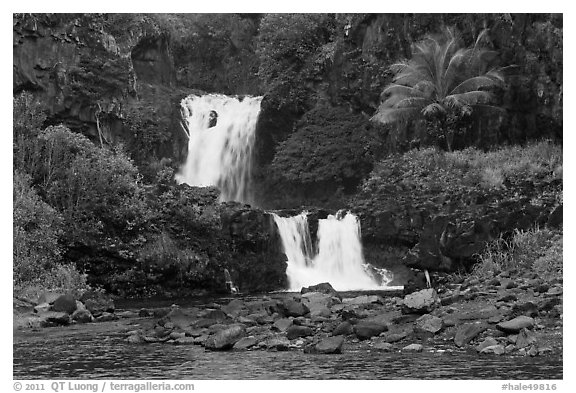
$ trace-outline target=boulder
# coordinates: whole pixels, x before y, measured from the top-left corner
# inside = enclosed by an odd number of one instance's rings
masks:
[[[105,312],[95,319],[96,322],[106,322],[118,320],[120,318],[116,315],[111,313]]]
[[[332,332],[333,337],[334,336],[343,335],[345,336],[353,333],[354,329],[352,325],[348,321],[344,321],[337,326],[336,327]]]
[[[93,316],[97,317],[106,312],[113,313],[115,310],[115,306],[112,297],[104,292],[100,291],[87,291],[81,296],[80,300],[92,314]]]
[[[206,349],[217,350],[224,350],[231,349],[234,345],[237,342],[246,335],[246,328],[242,325],[235,325],[225,329],[221,330],[214,334],[209,336],[204,345]]]
[[[375,336],[377,336],[384,332],[388,330],[388,325],[381,324],[374,322],[365,321],[361,321],[354,326],[354,331],[358,339],[365,340]]]
[[[57,326],[62,326],[69,325],[71,320],[70,316],[67,312],[63,312],[49,311],[50,312],[42,313],[41,318],[40,325],[44,327]]]
[[[439,299],[437,294],[434,289],[423,289],[423,290],[409,294],[404,297],[402,311],[407,314],[414,313],[418,313],[422,314],[429,313],[439,305]]]
[[[402,348],[402,352],[422,352],[423,348],[423,345],[414,343],[406,346]]]
[[[93,317],[90,311],[84,309],[84,310],[80,309],[75,311],[74,312],[71,317],[72,319],[73,320],[79,323],[87,323],[92,322]]]
[[[289,349],[290,342],[287,337],[279,335],[278,336],[274,336],[270,337],[264,341],[264,345],[267,349],[272,350],[285,351]]]
[[[387,333],[385,336],[385,341],[388,343],[394,343],[402,340],[409,336],[410,333],[407,331],[401,331],[403,332],[395,333]]]
[[[384,341],[379,341],[375,343],[372,348],[374,349],[383,351],[388,352],[393,350],[393,346],[391,343]]]
[[[311,318],[312,317],[320,316],[325,317],[329,317],[331,314],[330,307],[335,304],[340,302],[340,300],[329,295],[317,292],[308,292],[302,296],[302,301],[305,306],[309,309]]]
[[[193,316],[187,314],[186,312],[179,308],[173,308],[166,316],[162,318],[163,325],[168,322],[172,323],[176,327],[181,329],[185,329],[191,326],[196,320]]]
[[[497,328],[507,333],[516,333],[520,332],[523,328],[531,328],[534,326],[535,322],[533,318],[525,316],[519,316],[509,321],[498,323]]]
[[[490,354],[501,355],[505,353],[506,351],[504,346],[497,344],[499,345],[494,345],[483,348],[480,352],[482,354]]]
[[[272,326],[272,329],[276,330],[280,332],[286,332],[286,330],[293,325],[293,320],[288,318],[283,318],[275,321]]]
[[[487,337],[475,348],[477,352],[480,352],[485,348],[497,345],[499,343],[498,342],[494,337],[488,336],[490,337]]]
[[[242,338],[234,344],[233,349],[236,350],[244,350],[249,348],[252,347],[258,343],[258,341],[255,337],[251,336],[249,337],[244,337]]]
[[[59,312],[65,312],[71,315],[77,309],[76,300],[71,294],[65,294],[58,297],[54,302],[52,306],[52,311]]]
[[[329,337],[322,339],[317,345],[316,343],[315,349],[316,353],[323,354],[338,354],[342,353],[342,349],[344,341],[344,336],[332,336],[334,337]]]
[[[303,287],[301,290],[301,294],[305,294],[309,292],[317,292],[321,293],[326,294],[332,297],[336,297],[342,300],[341,296],[340,295],[330,284],[326,282],[327,283],[322,283],[315,285],[307,287]]]
[[[525,328],[520,331],[518,335],[515,343],[517,348],[524,348],[532,345],[536,343],[536,338],[533,332],[529,331],[529,330]]]
[[[308,307],[301,302],[293,299],[285,299],[280,306],[282,313],[286,316],[298,317],[303,316],[309,313]]]
[[[233,318],[234,318],[238,317],[241,311],[246,308],[246,307],[243,301],[239,299],[233,299],[233,300],[228,303],[228,304],[221,307],[221,310],[229,316]]]
[[[290,326],[287,330],[287,337],[290,341],[291,340],[301,337],[305,337],[310,336],[314,334],[314,332],[310,327],[294,325]]]
[[[456,332],[454,339],[455,344],[460,347],[468,343],[477,336],[488,328],[488,325],[485,323],[466,323],[460,326],[459,326]]]
[[[416,320],[416,331],[426,332],[434,334],[438,333],[443,327],[443,322],[441,318],[429,314],[425,314]]]

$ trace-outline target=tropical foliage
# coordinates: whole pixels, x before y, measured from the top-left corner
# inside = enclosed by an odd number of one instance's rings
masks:
[[[487,29],[481,32],[471,48],[462,48],[462,41],[458,33],[452,29],[446,29],[442,36],[430,36],[415,45],[411,59],[394,64],[390,67],[394,75],[393,82],[386,87],[382,94],[385,98],[372,119],[384,123],[425,120],[431,130],[445,139],[447,149],[451,151],[454,134],[466,126],[463,120],[473,116],[483,116],[502,112],[501,108],[494,104],[495,98],[492,90],[504,85],[504,76],[498,68],[489,68],[497,54],[483,46],[488,34]]]

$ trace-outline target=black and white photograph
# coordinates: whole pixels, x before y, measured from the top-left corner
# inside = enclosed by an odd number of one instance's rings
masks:
[[[448,5],[440,12],[385,13],[331,12],[339,7],[320,7],[319,12],[266,13],[270,5],[243,12],[196,12],[190,3],[183,12],[139,13],[87,12],[13,13],[12,152],[12,268],[13,326],[10,391],[218,391],[218,385],[203,388],[201,381],[244,380],[366,380],[379,382],[361,391],[383,391],[394,380],[494,381],[492,391],[519,390],[564,391],[563,248],[563,12],[455,13]],[[423,383],[417,389],[436,390]]]

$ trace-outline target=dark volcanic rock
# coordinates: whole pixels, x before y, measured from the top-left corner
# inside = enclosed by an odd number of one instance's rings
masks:
[[[234,344],[233,349],[236,350],[244,350],[249,348],[252,347],[258,343],[258,340],[254,337],[243,337],[238,341]]]
[[[521,330],[525,328],[532,328],[535,323],[533,318],[525,316],[519,316],[509,321],[498,323],[497,328],[507,333],[517,333]]]
[[[365,340],[370,338],[374,336],[377,336],[384,332],[388,330],[388,328],[386,325],[374,322],[365,321],[361,321],[354,326],[354,331],[357,337],[361,340]]]
[[[354,329],[352,325],[348,321],[344,321],[337,326],[336,327],[332,332],[333,337],[334,336],[343,335],[345,336],[353,333]]]
[[[416,321],[416,330],[419,331],[426,332],[434,334],[438,333],[443,327],[443,322],[441,318],[427,314],[425,314]]]
[[[322,339],[315,347],[316,353],[323,354],[337,354],[342,353],[342,349],[344,341],[344,336],[333,336],[335,337],[330,337]]]
[[[246,331],[244,326],[240,325],[236,325],[220,331],[208,337],[208,338],[204,344],[205,348],[213,350],[226,350],[232,348],[236,342],[237,342],[246,335]]]
[[[310,311],[306,305],[299,301],[292,299],[285,299],[281,305],[281,309],[282,313],[286,316],[298,317],[306,315]]]
[[[327,283],[322,283],[315,285],[307,287],[303,287],[301,290],[301,294],[304,294],[310,292],[318,292],[326,294],[332,296],[337,297],[341,300],[342,299],[340,295],[331,285],[332,284],[325,282]]]
[[[80,300],[92,314],[96,317],[100,315],[105,312],[115,312],[115,305],[113,300],[111,296],[101,291],[87,291],[81,296]]]
[[[403,306],[402,311],[407,314],[412,313],[418,313],[423,314],[428,313],[438,306],[439,300],[437,293],[434,289],[425,289],[405,296],[403,302]]]
[[[52,311],[61,312],[65,312],[71,315],[77,308],[76,300],[73,296],[69,294],[65,294],[58,297],[54,302],[52,306]]]
[[[72,320],[73,320],[79,323],[86,323],[91,322],[93,318],[92,314],[88,310],[84,309],[85,310],[76,310],[71,316]]]
[[[488,325],[485,323],[467,323],[460,326],[457,330],[454,339],[455,344],[460,347],[468,343],[481,333],[487,329]]]
[[[41,315],[42,320],[41,320],[40,324],[45,327],[56,326],[62,326],[69,325],[71,320],[70,315],[66,312],[61,312],[49,311]]]
[[[314,334],[314,332],[310,327],[293,325],[294,326],[290,326],[287,330],[287,337],[290,341],[299,337],[305,337],[310,336]]]

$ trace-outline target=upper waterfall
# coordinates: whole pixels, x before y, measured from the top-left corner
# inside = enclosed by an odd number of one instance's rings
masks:
[[[252,159],[256,125],[259,113],[262,97],[245,97],[241,98],[215,94],[199,96],[192,95],[184,99],[181,104],[186,121],[189,134],[188,151],[186,161],[175,178],[178,183],[185,183],[195,186],[217,186],[221,192],[221,201],[235,201],[247,203],[253,203],[253,196],[251,188],[251,181]]]

